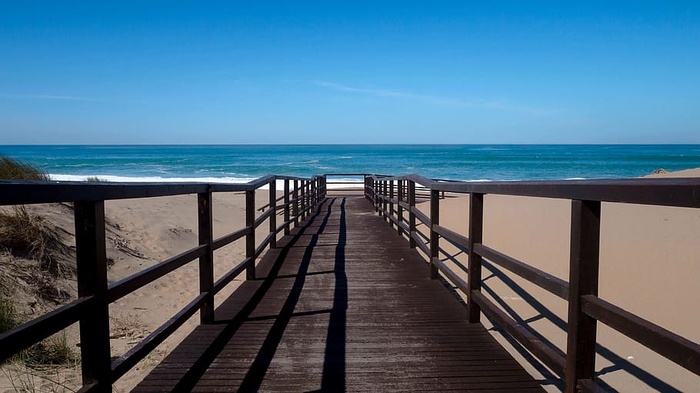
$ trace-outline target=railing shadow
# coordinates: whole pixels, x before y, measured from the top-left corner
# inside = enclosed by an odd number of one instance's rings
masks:
[[[332,206],[336,200],[332,199],[327,207],[327,211],[316,233],[312,235],[308,245],[306,247],[292,287],[281,309],[267,335],[264,340],[262,345],[239,387],[239,391],[258,391],[262,383],[282,339],[284,333],[291,320],[294,315],[294,311],[299,301],[305,284],[314,248],[318,241],[318,237],[323,231],[329,220],[332,210]],[[278,268],[267,277],[271,282],[277,278]],[[280,268],[283,261],[278,259],[277,264]]]
[[[521,326],[525,327],[529,331],[539,340],[554,348],[554,343],[529,324],[538,320],[545,319],[563,331],[567,331],[567,322],[552,311],[511,278],[502,270],[485,259],[482,266],[491,271],[491,275],[482,278],[482,291],[491,295],[497,304]],[[596,343],[596,353],[613,364],[596,372],[596,377],[615,371],[623,370],[657,391],[681,393],[677,389],[604,346]],[[516,351],[544,377],[541,383],[545,385],[553,385],[560,389],[564,389],[564,381],[549,370],[540,362],[515,339],[497,325],[495,321],[491,321],[493,325],[493,330],[501,332],[503,337],[511,344]],[[498,279],[512,290],[524,301],[537,311],[538,315],[524,320],[516,310],[509,306],[487,282],[492,279]],[[452,255],[442,250],[446,260],[451,261],[467,272],[467,268],[455,258],[462,252]],[[443,279],[443,285],[455,292],[455,296],[459,298],[455,287],[448,281]],[[596,382],[602,387],[609,390],[614,389],[604,381],[597,378]],[[561,350],[555,349],[562,354]]]
[[[346,381],[345,369],[346,355],[346,324],[348,301],[348,293],[347,278],[345,270],[346,222],[345,198],[343,198],[340,207],[340,217],[338,241],[335,254],[334,271],[335,282],[333,304],[330,316],[325,348],[322,378],[321,391],[327,391],[338,392],[345,391]]]
[[[307,246],[292,288],[281,310],[263,343],[260,350],[245,376],[240,387],[239,391],[257,391],[264,378],[273,356],[277,349],[284,331],[294,314],[294,310],[303,288],[314,245],[317,241],[318,235],[326,225],[330,216],[332,206],[335,200],[330,199],[321,203],[316,213],[310,217],[309,221],[281,250],[267,276],[248,302],[242,308],[236,316],[229,320],[218,320],[217,323],[226,325],[224,329],[219,333],[176,384],[172,391],[191,391],[206,372],[245,321],[257,319],[249,317],[263,299],[272,286],[280,271],[287,255],[303,234],[309,229],[309,225],[320,218],[324,205],[326,205],[326,212],[317,231],[312,237],[310,244]]]
[[[599,343],[596,346],[596,353],[613,364],[595,373],[600,376],[613,371],[623,370],[657,391],[681,393],[680,391],[672,386]],[[497,277],[533,308],[539,312],[538,317],[545,318],[563,331],[567,331],[567,322],[549,309],[508,276],[500,269],[485,260],[482,265],[492,271],[494,277]],[[553,347],[553,343],[528,324],[534,319],[526,320],[522,319],[515,310],[511,308],[487,285],[482,285],[482,289],[490,293],[508,314],[542,341]],[[613,388],[597,377],[596,381],[602,388],[612,390]],[[519,343],[515,348],[520,348],[522,354],[525,350]],[[505,336],[510,337],[506,332]]]
[[[567,332],[567,322],[552,311],[502,270],[485,258],[482,262],[483,267],[492,273],[482,279],[482,292],[489,294],[496,303],[519,325],[526,329],[541,342],[547,345],[562,356],[565,356],[564,352],[557,348],[552,341],[529,324],[544,319],[563,331]],[[613,364],[594,373],[598,377],[616,371],[625,371],[650,387],[658,391],[671,392],[681,392],[672,386],[597,342],[595,352]],[[542,384],[553,385],[560,389],[564,390],[564,381],[553,373],[538,360],[514,338],[500,328],[497,323],[486,314],[485,315],[493,324],[492,330],[499,331],[518,353],[543,376]],[[532,308],[537,311],[537,315],[524,320],[513,307],[509,306],[487,282],[494,279],[499,280],[513,291]],[[448,261],[455,264],[463,273],[468,273],[468,268],[456,257],[468,255],[462,251],[451,253],[440,247],[441,261]],[[459,299],[457,288],[445,278],[442,283],[449,289],[454,292]],[[614,389],[604,381],[597,378],[596,382],[602,387],[609,390]]]

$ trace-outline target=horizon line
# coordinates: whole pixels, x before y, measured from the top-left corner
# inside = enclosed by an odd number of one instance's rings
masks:
[[[0,144],[0,146],[42,146],[46,147],[51,146],[690,146],[695,145],[700,146],[700,143],[611,143],[593,142],[591,143],[63,143],[53,144],[31,143],[20,143]]]

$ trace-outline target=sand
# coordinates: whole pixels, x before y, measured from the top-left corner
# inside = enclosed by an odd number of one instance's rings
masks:
[[[695,209],[603,203],[601,218],[600,297],[622,308],[695,342],[700,342],[700,288],[697,284],[700,280],[700,209]],[[484,205],[484,244],[556,276],[568,281],[570,221],[570,201],[553,199],[486,195]],[[600,378],[614,389],[621,391],[700,391],[700,378],[609,328],[599,323],[598,341],[601,346],[596,362]],[[565,323],[567,319],[567,302],[500,268],[491,278],[492,272],[484,271],[484,292],[504,305],[503,309],[510,308],[515,316],[541,333],[545,340],[566,351]],[[468,198],[461,196],[441,200],[441,224],[467,236],[467,223]],[[466,266],[468,259],[445,241],[440,244]],[[672,173],[653,177],[700,177],[700,169],[682,171],[682,176]],[[427,213],[430,204],[424,203],[418,207]],[[533,367],[528,366],[529,371],[541,376]],[[557,387],[549,385],[548,390],[559,391]],[[490,325],[482,314],[482,321]],[[460,276],[466,279],[466,274],[460,272]],[[512,353],[518,353],[509,344]]]
[[[604,203],[602,210],[602,227],[600,289],[601,297],[696,342],[700,341],[700,288],[697,284],[700,280],[700,210]],[[109,272],[110,281],[117,281],[197,244],[196,195],[106,202],[106,215],[108,219],[108,253],[115,261]],[[570,201],[486,195],[485,200],[485,244],[561,278],[568,280]],[[198,294],[197,262],[193,262],[111,305],[112,355],[119,356],[173,315]],[[700,378],[605,327],[599,327],[599,341],[603,348],[597,361],[602,380],[620,391],[650,391],[661,390],[700,391]],[[565,351],[566,302],[500,269],[494,277],[484,271],[484,292],[512,310],[517,316],[542,334],[543,338]],[[244,223],[244,198],[240,193],[215,194],[214,201],[214,232],[217,237],[241,228]],[[129,391],[197,325],[199,318],[195,315],[177,332],[115,385],[118,391]],[[441,224],[466,235],[468,200],[463,197],[449,197],[441,201]],[[238,241],[215,253],[217,279],[244,258],[244,241]],[[70,212],[53,205],[34,207],[71,235],[73,222]],[[218,304],[240,284],[239,278],[217,297]],[[443,241],[443,246],[465,265],[467,258]],[[547,371],[539,370],[523,360],[528,370],[539,377],[549,378]],[[520,358],[525,359],[494,329],[493,334]],[[11,391],[5,374],[0,374],[0,391]],[[257,207],[267,203],[267,192],[258,192]],[[700,169],[684,171],[683,176],[700,176]],[[263,238],[268,227],[265,223],[259,230],[259,239]],[[557,386],[549,384],[546,389],[557,392]],[[76,341],[77,329],[68,330]],[[427,212],[427,202],[418,206]],[[672,173],[660,176],[678,176]]]
[[[180,196],[109,201],[105,202],[107,257],[115,261],[108,271],[108,281],[113,282],[129,276],[197,245],[197,195]],[[110,305],[110,322],[112,357],[119,357],[179,311],[199,294],[197,260],[188,264]],[[129,391],[177,345],[200,321],[196,313],[176,332],[115,384],[116,391]],[[213,196],[214,238],[239,230],[245,223],[245,196],[240,193],[218,193]],[[33,386],[40,390],[63,390],[40,375],[34,376],[28,374],[28,370],[6,364],[0,372],[0,391],[11,392],[22,386]],[[42,216],[63,230],[68,245],[74,245],[74,235],[72,210],[65,205],[51,204],[31,206],[31,212]],[[245,239],[241,239],[215,252],[215,281],[245,259]],[[44,372],[51,381],[58,381],[70,388],[80,385],[79,369],[62,369]],[[215,297],[217,306],[225,300],[245,278],[242,274]],[[76,324],[67,329],[68,340],[78,354],[78,330]],[[268,191],[258,191],[256,195],[256,207],[263,207],[268,201]],[[257,230],[258,242],[267,235],[268,224],[266,220]],[[57,305],[49,304],[29,318],[34,318]],[[78,294],[74,282],[68,289],[74,297]]]

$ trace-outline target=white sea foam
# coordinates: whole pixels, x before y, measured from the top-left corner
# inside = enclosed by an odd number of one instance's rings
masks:
[[[247,183],[255,178],[223,177],[164,177],[156,176],[134,177],[107,175],[77,175],[55,174],[49,174],[51,180],[62,181],[86,181],[87,179],[96,177],[102,180],[109,182],[140,183],[140,182],[173,183],[175,182],[180,183],[186,182],[207,183]]]
[[[49,174],[51,180],[60,181],[87,181],[88,178],[97,178],[102,181],[120,183],[201,183],[242,184],[255,180],[257,178],[229,177],[162,177],[156,176],[134,177],[107,175],[78,175],[56,174]],[[353,182],[360,182],[356,184],[328,184],[328,189],[349,188],[363,188],[362,179],[354,178],[333,178],[328,181]],[[284,180],[276,180],[276,190],[280,191],[284,190]],[[290,189],[293,189],[293,182],[290,182]],[[268,189],[268,186],[264,186],[260,189]]]

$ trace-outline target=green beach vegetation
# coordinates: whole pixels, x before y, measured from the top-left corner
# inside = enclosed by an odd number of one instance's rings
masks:
[[[67,247],[62,243],[57,229],[40,215],[31,214],[26,207],[21,205],[0,210],[0,251],[3,255],[0,259],[0,333],[5,332],[25,322],[27,318],[14,302],[15,293],[21,282],[38,299],[56,304],[68,299],[70,296],[56,285],[56,280],[74,277],[74,271],[66,261]],[[46,339],[23,351],[10,360],[34,368],[59,365],[75,365],[79,360],[73,348],[69,345],[65,332],[61,332]],[[38,167],[7,157],[0,157],[0,180],[49,180],[49,176]]]
[[[0,158],[0,179],[5,180],[49,180],[49,175],[37,167],[27,163],[13,159],[9,157],[4,156]]]

